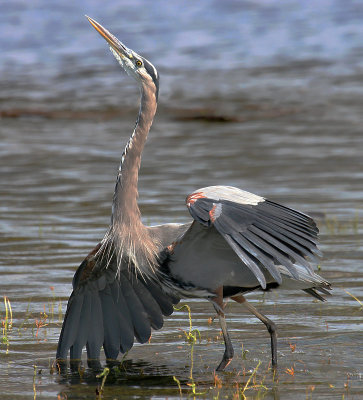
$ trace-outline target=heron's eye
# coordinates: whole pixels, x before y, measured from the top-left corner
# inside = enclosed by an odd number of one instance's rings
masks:
[[[139,67],[143,66],[142,65],[142,61],[138,60],[136,62],[136,66]]]

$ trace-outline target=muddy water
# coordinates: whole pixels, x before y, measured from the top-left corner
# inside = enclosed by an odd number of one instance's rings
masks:
[[[206,302],[190,301],[193,326],[202,336],[191,349],[182,330],[189,331],[188,313],[177,310],[146,345],[136,345],[126,357],[125,369],[107,380],[103,398],[180,398],[176,377],[180,382],[183,396],[192,395],[191,367],[198,397],[229,396],[242,389],[257,366],[245,395],[249,398],[282,399],[300,398],[355,399],[363,397],[363,308],[354,297],[363,302],[363,225],[362,221],[363,175],[363,80],[359,17],[363,11],[354,3],[317,1],[313,9],[294,2],[282,9],[277,2],[240,3],[229,1],[188,7],[175,20],[176,6],[163,7],[157,1],[146,14],[140,1],[104,9],[96,4],[51,6],[41,1],[32,6],[20,1],[4,6],[0,18],[4,33],[0,40],[2,55],[0,89],[0,165],[1,169],[0,294],[10,299],[14,324],[6,329],[5,304],[1,304],[0,386],[3,398],[93,398],[100,381],[87,369],[80,375],[59,376],[52,367],[58,338],[74,271],[86,253],[102,237],[109,221],[112,193],[119,157],[136,118],[138,95],[133,82],[121,74],[101,40],[82,19],[85,12],[111,28],[127,45],[144,51],[161,71],[160,108],[144,153],[140,182],[140,204],[146,224],[189,221],[184,201],[186,195],[197,188],[212,184],[234,185],[315,215],[320,226],[323,257],[320,273],[333,284],[334,292],[325,304],[316,302],[302,292],[250,293],[249,300],[278,324],[279,371],[275,378],[268,369],[270,355],[268,335],[265,328],[236,304],[227,305],[228,323],[236,355],[226,372],[215,381],[213,371],[223,354],[223,344],[217,324],[208,324],[213,309]]]

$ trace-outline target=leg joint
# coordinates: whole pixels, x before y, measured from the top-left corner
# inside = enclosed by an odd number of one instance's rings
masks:
[[[272,321],[270,320],[268,320],[267,324],[266,322],[267,329],[270,334],[275,334],[277,330],[276,324]]]

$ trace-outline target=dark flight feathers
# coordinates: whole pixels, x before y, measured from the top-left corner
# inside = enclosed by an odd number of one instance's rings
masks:
[[[83,282],[81,276],[90,265],[92,257],[88,256],[81,265],[77,271],[73,282],[75,286],[72,294],[69,300],[59,341],[56,358],[60,360],[65,360],[70,349],[70,359],[81,359],[82,349],[86,346],[88,360],[95,360],[99,358],[102,345],[107,359],[116,359],[119,353],[125,353],[133,346],[134,338],[141,343],[147,342],[151,335],[151,328],[160,329],[163,325],[163,316],[170,315],[173,311],[173,304],[177,303],[179,299],[166,294],[153,282],[125,269],[117,276],[116,271],[111,275],[112,267],[101,277],[90,277]],[[106,274],[108,279],[104,280]]]
[[[205,226],[209,227],[213,225],[228,243],[247,267],[254,273],[262,288],[266,289],[266,280],[261,267],[265,268],[280,285],[283,279],[275,264],[284,265],[295,279],[299,279],[298,272],[294,264],[304,267],[308,273],[312,274],[313,270],[306,258],[316,261],[316,255],[321,256],[321,253],[317,247],[317,238],[318,230],[314,221],[308,216],[302,213],[262,198],[260,202],[251,204],[237,202],[224,199],[216,200],[203,195],[191,202],[187,202],[190,213],[195,220]]]

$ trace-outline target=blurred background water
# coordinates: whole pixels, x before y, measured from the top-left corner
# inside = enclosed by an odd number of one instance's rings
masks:
[[[161,74],[159,110],[143,156],[140,181],[140,204],[146,223],[181,222],[190,219],[184,203],[185,196],[195,189],[212,184],[234,185],[317,216],[324,255],[321,274],[332,282],[335,290],[328,303],[318,305],[302,293],[252,294],[250,299],[279,325],[280,385],[275,385],[266,377],[264,398],[345,398],[359,399],[363,394],[362,307],[354,297],[363,300],[362,244],[363,152],[363,2],[317,0],[313,2],[265,0],[156,1],[19,1],[0,1],[0,239],[0,295],[9,297],[13,311],[13,327],[0,345],[0,382],[5,398],[56,398],[57,395],[78,398],[94,396],[96,379],[82,385],[50,375],[60,328],[59,305],[64,312],[73,274],[87,252],[100,240],[108,224],[113,189],[119,158],[137,116],[138,92],[133,81],[123,74],[104,43],[84,17],[84,13],[99,21],[127,45],[153,62]],[[177,311],[147,346],[136,346],[127,357],[137,363],[130,371],[144,370],[143,378],[136,372],[106,388],[104,398],[179,398],[179,393],[172,374],[185,383],[189,377],[190,351],[178,329],[188,328],[188,316]],[[264,377],[270,356],[267,332],[237,305],[229,305],[229,323],[236,350],[243,343],[249,354],[245,361],[239,354],[229,368],[235,375],[223,375],[221,394],[230,395],[234,380],[244,382],[240,371],[250,371],[261,358]],[[211,310],[207,303],[192,301],[193,322],[202,333],[202,343],[196,347],[195,376],[202,390],[213,386],[213,370],[224,349],[216,325],[207,326]],[[5,305],[0,306],[1,319],[5,321]],[[258,391],[249,391],[250,398],[258,398]],[[33,364],[43,373],[34,376]]]

